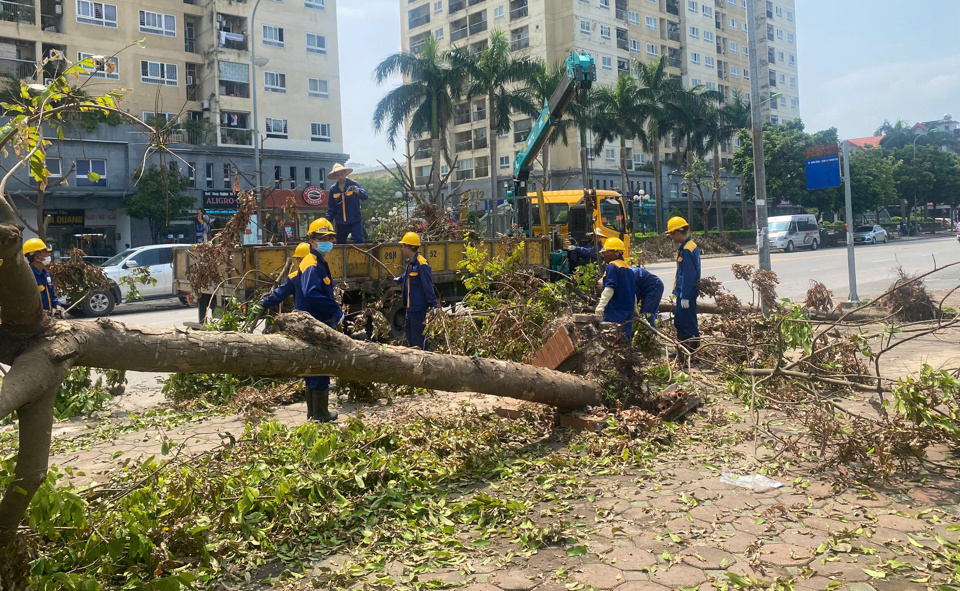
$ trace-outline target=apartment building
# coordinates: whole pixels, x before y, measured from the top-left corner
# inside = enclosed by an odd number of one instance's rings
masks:
[[[613,85],[620,72],[629,72],[634,60],[649,61],[667,57],[669,74],[681,78],[688,88],[699,84],[730,97],[735,90],[751,95],[746,0],[445,0],[400,0],[402,15],[402,42],[405,50],[415,51],[432,34],[445,49],[464,47],[476,53],[486,47],[491,30],[500,29],[508,33],[514,53],[554,63],[564,60],[573,50],[585,51],[595,58],[599,84]],[[796,30],[793,0],[756,0],[757,30],[763,34],[760,72],[766,92],[783,94],[762,104],[764,120],[778,122],[799,117],[796,54]],[[456,178],[465,182],[494,173],[508,180],[513,160],[533,123],[528,117],[516,115],[511,132],[498,138],[499,163],[487,163],[484,101],[478,99],[460,106],[454,117],[449,144],[460,159]],[[618,145],[609,145],[596,155],[590,147],[590,184],[600,189],[620,186]],[[570,178],[580,176],[576,133],[567,148],[559,144],[551,149],[552,188],[579,185]],[[654,187],[649,154],[628,142],[632,192],[642,188],[651,195]],[[680,191],[680,173],[664,165],[666,198],[685,200]],[[415,156],[416,176],[427,179],[431,163],[426,157],[427,142],[417,142]],[[723,194],[724,201],[739,202],[739,180],[732,177]],[[727,163],[738,146],[734,140],[721,148],[723,163]],[[667,161],[676,148],[669,140],[663,148]],[[487,188],[489,181],[475,182],[477,188]]]
[[[231,196],[235,178],[243,189],[255,184],[253,85],[256,85],[258,126],[261,141],[264,184],[296,193],[323,182],[333,163],[348,158],[343,152],[336,0],[261,0],[254,20],[255,0],[118,0],[107,2],[88,0],[0,0],[0,75],[44,83],[71,63],[90,56],[106,56],[82,83],[91,94],[121,88],[131,89],[120,107],[150,123],[164,124],[175,118],[181,124],[171,137],[177,158],[166,156],[166,165],[178,166],[187,177],[199,208],[206,204],[216,216],[229,217],[230,206],[222,207],[224,191]],[[53,189],[47,197],[48,209],[70,213],[56,219],[83,221],[52,233],[65,249],[72,235],[104,235],[92,250],[108,251],[150,240],[143,221],[127,219],[120,200],[137,189],[129,180],[142,158],[146,144],[133,127],[102,124],[97,131],[72,130],[50,150],[51,168],[57,175],[75,169],[67,186]],[[65,59],[50,62],[38,73],[37,61],[58,55]],[[167,235],[191,237],[192,233],[172,227]],[[85,178],[89,170],[100,174],[95,182]],[[176,222],[188,229],[191,219]],[[21,188],[29,196],[29,180]]]

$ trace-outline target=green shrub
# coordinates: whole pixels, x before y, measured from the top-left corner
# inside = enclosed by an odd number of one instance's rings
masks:
[[[739,231],[740,229],[741,216],[739,211],[734,208],[728,208],[724,216],[724,229],[727,231]]]

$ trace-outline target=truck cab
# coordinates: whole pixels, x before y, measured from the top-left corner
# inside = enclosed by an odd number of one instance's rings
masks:
[[[539,191],[530,197],[533,222],[532,233],[537,237],[548,235],[555,231],[561,240],[573,239],[580,245],[594,241],[594,230],[599,230],[603,237],[600,246],[605,238],[615,237],[623,240],[627,250],[624,254],[629,255],[630,244],[627,211],[621,195],[617,191],[588,189],[581,190]],[[541,218],[541,210],[546,212],[546,224]],[[544,207],[539,206],[542,197]]]

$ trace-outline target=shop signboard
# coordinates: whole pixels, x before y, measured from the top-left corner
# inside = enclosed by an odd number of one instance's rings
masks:
[[[203,208],[207,214],[234,214],[239,208],[236,192],[229,190],[204,190],[202,194],[203,204]]]
[[[50,223],[51,226],[84,226],[85,218],[85,214],[84,210],[64,209],[57,209],[55,210],[45,210],[46,215],[53,217]]]
[[[98,227],[115,227],[117,224],[117,214],[116,210],[97,209],[87,209],[84,213],[84,226],[89,228]]]

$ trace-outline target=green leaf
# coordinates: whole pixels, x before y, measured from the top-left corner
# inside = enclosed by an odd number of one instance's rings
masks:
[[[752,584],[745,578],[739,575],[732,573],[728,572],[724,574],[730,579],[730,581],[734,584],[740,587],[748,587]]]
[[[87,179],[91,182],[95,182],[99,181],[101,177],[100,176],[99,174],[92,171],[87,172]]]
[[[567,549],[566,554],[567,557],[572,557],[581,556],[586,554],[587,550],[586,546],[582,545],[578,545]]]
[[[862,569],[866,574],[875,579],[885,578],[887,573],[880,571],[873,570],[867,569]]]

